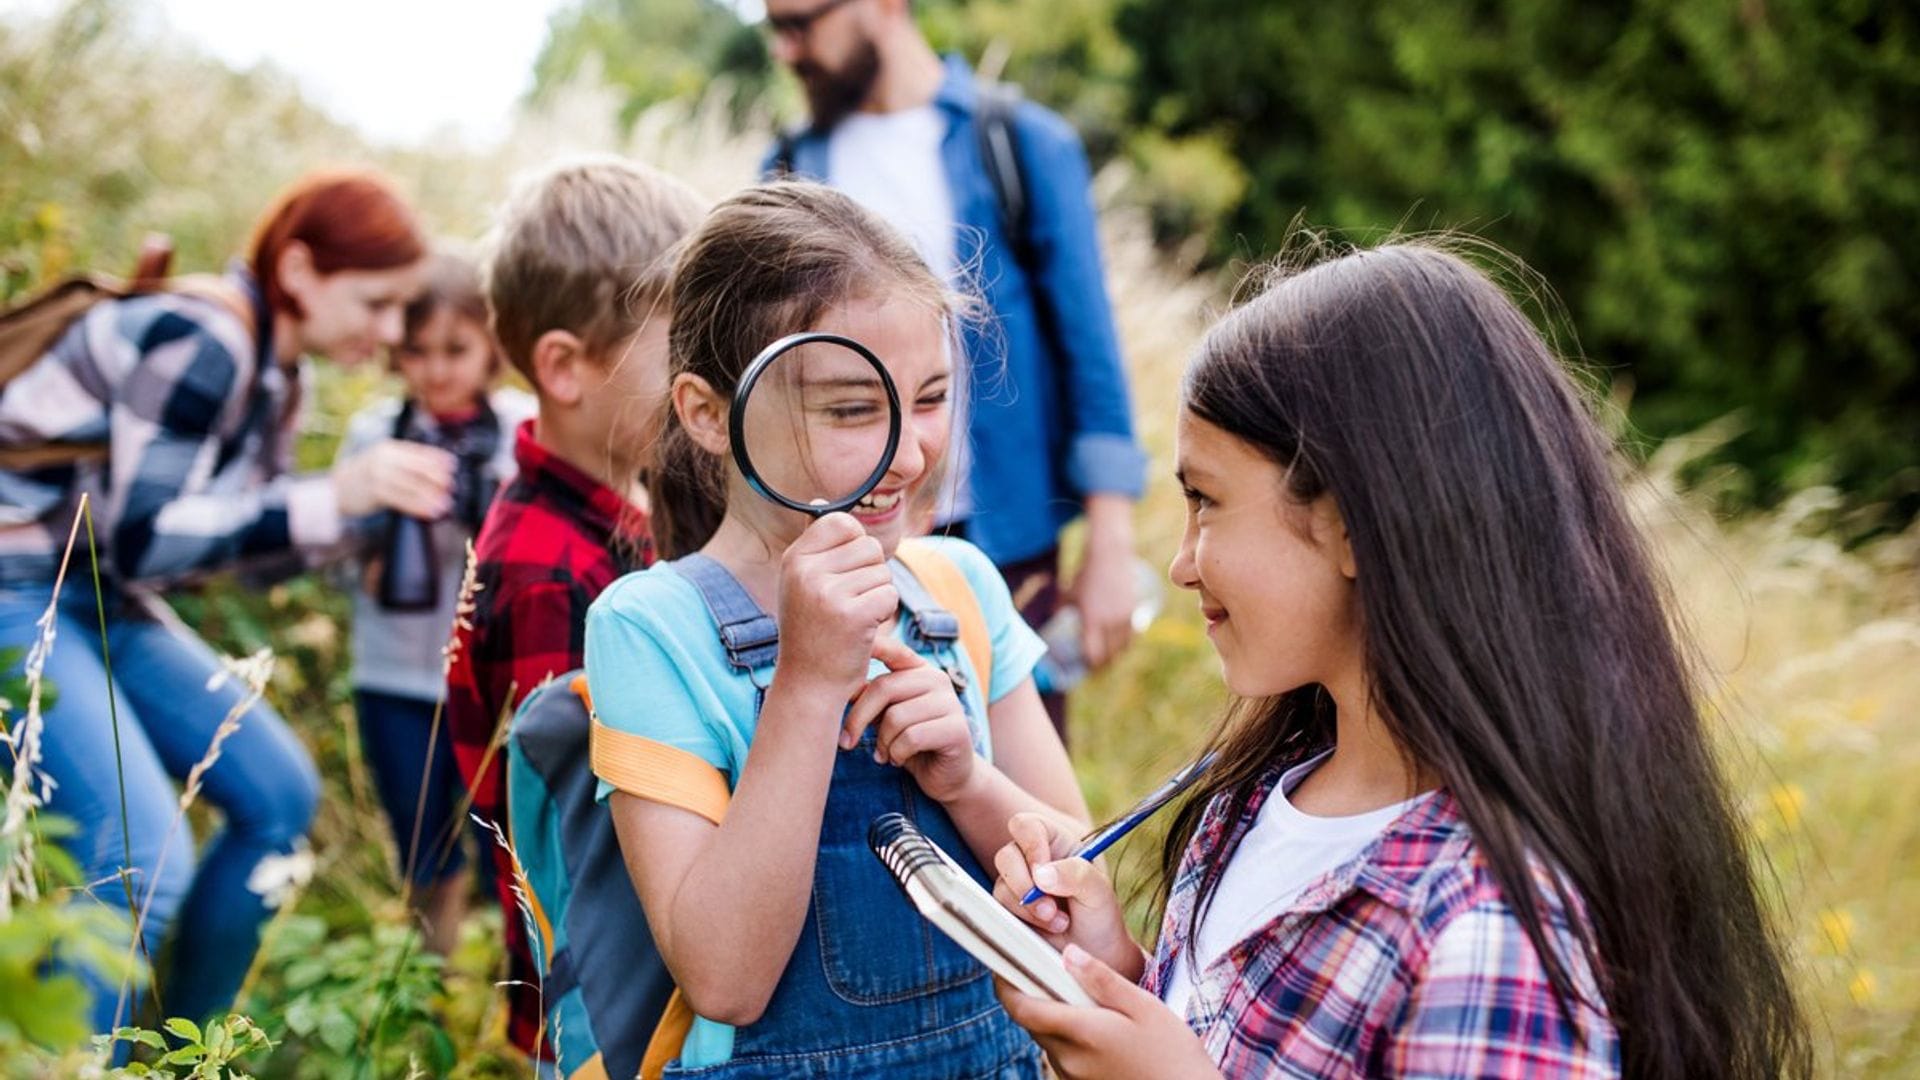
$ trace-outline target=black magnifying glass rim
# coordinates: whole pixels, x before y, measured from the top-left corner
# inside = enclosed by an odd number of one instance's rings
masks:
[[[876,354],[857,340],[841,335],[824,332],[802,332],[783,337],[770,344],[755,357],[741,377],[730,407],[729,426],[733,459],[750,487],[760,496],[782,506],[817,518],[830,513],[847,511],[875,489],[890,468],[897,451],[902,429],[902,411],[897,386]],[[836,345],[848,349],[865,359],[878,375],[890,405],[888,438],[882,456],[876,467],[851,495],[830,502],[803,503],[788,497],[768,485],[756,469],[746,448],[745,433],[746,405],[759,379],[774,362],[793,349],[815,343]]]

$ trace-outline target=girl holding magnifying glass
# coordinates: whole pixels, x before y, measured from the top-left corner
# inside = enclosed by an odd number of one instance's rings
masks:
[[[1068,831],[1084,830],[1086,812],[1068,762],[1029,675],[1045,648],[1021,620],[989,560],[960,540],[916,540],[959,573],[986,623],[990,660],[956,648],[950,619],[893,556],[930,503],[950,437],[954,323],[960,306],[898,233],[842,195],[814,184],[780,183],[751,188],[720,204],[690,241],[675,270],[671,328],[671,401],[650,493],[664,563],[619,581],[593,606],[586,635],[587,671],[597,714],[593,763],[652,932],[679,988],[642,1075],[697,1069],[708,1077],[824,1076],[1039,1077],[1038,1049],[998,1008],[986,970],[913,912],[864,844],[867,826],[879,813],[905,812],[981,880],[1014,812],[1042,813]],[[858,490],[884,457],[865,452],[899,416],[898,450],[863,498],[816,518],[759,495],[731,459],[730,412],[749,359],[769,343],[804,330],[842,335],[866,346],[897,390],[897,413],[874,370],[853,352],[822,356],[753,384],[750,411],[764,407],[752,459],[760,488],[838,495]]]

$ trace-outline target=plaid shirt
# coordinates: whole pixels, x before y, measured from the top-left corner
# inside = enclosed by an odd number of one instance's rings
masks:
[[[583,666],[585,621],[590,603],[619,576],[653,561],[645,514],[608,487],[559,458],[535,439],[533,419],[517,429],[514,451],[519,473],[496,497],[476,540],[476,609],[457,631],[457,652],[449,673],[445,719],[454,757],[473,798],[473,813],[505,828],[505,752],[498,728],[527,695],[545,680]],[[520,1048],[533,1051],[542,1021],[537,973],[523,919],[517,914],[510,857],[495,845],[496,882],[503,909],[508,961],[509,1038]]]
[[[275,556],[297,569],[293,547],[324,548],[338,541],[342,524],[328,476],[289,476],[303,369],[274,362],[270,341],[254,338],[236,315],[205,297],[166,292],[95,304],[71,325],[44,356],[0,389],[0,446],[21,447],[63,442],[109,444],[108,460],[0,473],[0,581],[50,581],[82,492],[92,494],[106,572],[124,581],[172,580]],[[270,319],[251,276],[237,267],[226,279],[253,300],[257,325],[270,328]]]
[[[1535,882],[1545,900],[1546,929],[1583,999],[1574,1004],[1576,1028],[1560,1010],[1539,957],[1503,895],[1451,796],[1442,790],[1408,811],[1359,856],[1310,885],[1292,906],[1197,975],[1187,1018],[1227,1077],[1613,1077],[1620,1071],[1619,1042],[1565,912],[1555,903],[1547,870],[1535,862]],[[1276,767],[1262,781],[1246,811],[1229,821],[1229,795],[1219,795],[1207,811],[1174,881],[1157,951],[1142,984],[1161,994],[1175,963],[1186,962],[1187,931],[1205,868],[1244,836],[1284,770]]]

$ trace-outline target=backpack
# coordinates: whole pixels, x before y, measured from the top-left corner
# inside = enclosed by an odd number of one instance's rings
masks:
[[[599,1080],[653,1074],[679,1051],[693,1018],[654,944],[618,846],[610,814],[596,799],[597,778],[588,762],[617,748],[608,744],[635,737],[595,722],[583,672],[572,672],[538,687],[517,709],[507,735],[507,813],[511,842],[523,872],[528,909],[536,930],[535,959],[541,975],[549,1043],[568,1080]],[[981,702],[990,701],[991,643],[982,609],[959,568],[932,547],[908,540],[896,555],[935,602],[957,620],[959,644],[981,680]],[[717,780],[704,800],[722,814],[728,793]]]
[[[976,132],[980,155],[993,188],[1002,230],[1011,242],[1015,258],[1023,268],[1032,269],[1034,265],[1029,248],[1028,231],[1030,223],[1025,172],[1014,130],[1014,117],[1024,95],[1018,84],[984,80],[977,83]],[[793,173],[799,131],[791,130],[779,134],[772,164],[772,172],[778,176]]]
[[[240,319],[251,338],[258,333],[252,299],[215,274],[198,274],[168,278],[173,251],[170,238],[157,234],[147,237],[132,275],[124,280],[105,275],[82,274],[59,281],[22,302],[0,312],[0,391],[44,357],[76,321],[99,303],[166,291],[205,299]],[[107,443],[56,443],[0,447],[0,470],[25,471],[106,459]]]

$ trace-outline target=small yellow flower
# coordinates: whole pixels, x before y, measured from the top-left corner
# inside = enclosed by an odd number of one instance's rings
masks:
[[[1871,971],[1860,969],[1848,986],[1849,996],[1855,1004],[1863,1006],[1869,1004],[1878,993],[1877,980]]]
[[[1801,821],[1806,802],[1805,793],[1799,785],[1789,783],[1776,786],[1770,793],[1770,799],[1783,824],[1789,830],[1797,828]]]
[[[1821,912],[1819,919],[1820,929],[1825,943],[1834,955],[1847,955],[1850,951],[1852,938],[1855,926],[1851,913],[1844,909],[1829,908]]]

